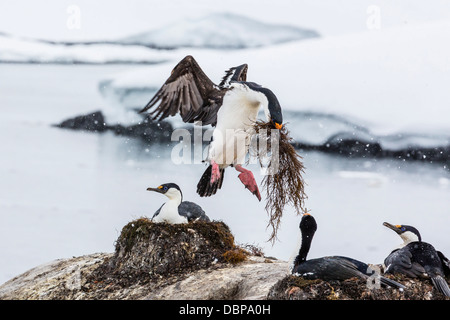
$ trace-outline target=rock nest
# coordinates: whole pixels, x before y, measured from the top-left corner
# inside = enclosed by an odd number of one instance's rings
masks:
[[[133,221],[124,226],[116,242],[114,255],[97,268],[91,275],[92,281],[113,283],[128,286],[134,284],[173,278],[180,279],[190,272],[211,267],[224,262],[237,263],[246,259],[249,252],[235,245],[233,236],[228,226],[222,222],[204,222],[200,221],[183,224],[152,223],[148,218],[142,218]]]
[[[435,289],[430,280],[422,279],[411,279],[405,276],[399,275],[394,276],[390,275],[387,276],[405,285],[406,289],[402,290],[383,287],[379,288],[375,288],[368,286],[365,280],[354,278],[338,281],[307,280],[303,278],[292,275],[288,275],[276,283],[269,291],[267,298],[269,300],[444,300],[447,298]]]

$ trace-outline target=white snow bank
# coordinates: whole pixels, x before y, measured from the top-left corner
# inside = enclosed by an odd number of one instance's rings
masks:
[[[265,46],[309,38],[318,37],[318,33],[312,30],[286,25],[270,24],[251,19],[241,15],[220,12],[222,13],[215,13],[199,18],[190,18],[182,19],[171,24],[158,29],[124,38],[120,42],[168,48],[190,47],[205,48],[234,49],[248,48]]]
[[[240,48],[264,46],[319,36],[315,31],[300,28],[292,26],[267,24],[238,15],[222,13],[217,13],[198,19],[184,19],[162,28],[113,41],[86,43],[78,43],[50,42],[21,37],[17,37],[0,33],[0,62],[41,63],[157,63],[165,61],[174,54],[172,50],[156,50],[152,47],[160,48],[195,47],[236,49]]]
[[[91,63],[95,64],[114,63],[159,63],[168,60],[171,56],[171,52],[162,52],[135,45],[128,46],[112,44],[79,44],[73,45],[55,44],[32,40],[0,34],[0,62],[29,63]]]

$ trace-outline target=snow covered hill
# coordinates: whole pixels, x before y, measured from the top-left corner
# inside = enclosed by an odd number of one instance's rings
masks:
[[[56,63],[60,64],[81,63],[97,64],[120,63],[137,63],[150,64],[164,62],[174,56],[173,50],[163,50],[168,49],[187,47],[219,49],[237,49],[268,46],[286,42],[318,37],[318,33],[314,31],[291,26],[264,23],[235,14],[217,13],[198,19],[186,19],[165,27],[116,40],[79,42],[49,41],[15,36],[0,32],[0,62],[17,63]]]
[[[18,37],[6,34],[0,34],[0,62],[7,63],[36,63],[71,64],[82,63],[86,64],[133,63],[142,63],[147,64],[164,62],[170,59],[171,52],[160,52],[156,50],[152,50],[141,46],[133,45],[126,46],[112,43],[78,44],[53,43],[49,42],[26,38]]]
[[[136,44],[162,48],[174,48],[187,47],[204,48],[227,49],[236,49],[260,47],[287,42],[301,40],[320,36],[316,31],[287,25],[281,25],[265,23],[240,15],[228,13],[214,13],[198,19],[185,19],[158,29],[124,38],[118,41],[123,43]]]

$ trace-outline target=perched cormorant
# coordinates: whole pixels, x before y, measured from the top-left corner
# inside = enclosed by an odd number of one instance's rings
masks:
[[[319,258],[306,260],[310,248],[313,237],[317,229],[317,223],[312,215],[305,213],[302,218],[300,223],[301,239],[301,246],[298,254],[294,261],[292,273],[300,276],[306,279],[321,279],[326,281],[335,280],[345,280],[353,277],[357,277],[362,279],[367,280],[371,277],[375,277],[379,279],[380,283],[389,286],[396,288],[405,288],[402,284],[382,276],[363,262],[350,258],[342,256],[327,256]]]
[[[182,223],[199,220],[211,221],[200,206],[192,202],[186,201],[182,201],[183,197],[180,187],[174,183],[161,184],[156,188],[147,188],[148,191],[154,191],[163,194],[170,199],[160,207],[154,214],[152,218],[152,222],[165,222],[173,224]]]
[[[283,121],[281,108],[277,98],[272,91],[253,82],[246,82],[248,64],[230,68],[222,79],[219,85],[213,83],[202,70],[192,56],[188,55],[175,66],[170,76],[156,94],[140,112],[144,112],[158,104],[150,113],[154,120],[161,120],[179,113],[184,122],[215,126],[206,161],[210,164],[202,176],[197,186],[197,193],[201,196],[210,196],[216,193],[222,186],[225,168],[232,166],[240,173],[238,176],[242,183],[261,201],[261,196],[256,182],[252,172],[243,167],[250,142],[250,133],[256,120],[260,106],[264,109],[267,120],[272,122],[275,128],[281,129]]]
[[[445,277],[450,275],[449,261],[441,252],[436,250],[431,244],[422,241],[421,235],[415,227],[407,225],[393,225],[384,221],[383,225],[396,232],[402,238],[403,242],[398,248],[392,251],[384,261],[385,268],[384,273],[401,273],[413,278],[418,277],[429,277],[437,290],[450,298],[450,289]]]

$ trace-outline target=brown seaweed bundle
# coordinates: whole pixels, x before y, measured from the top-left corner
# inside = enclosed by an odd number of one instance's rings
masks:
[[[272,122],[266,122],[259,120],[254,124],[254,128],[259,145],[257,148],[250,148],[250,155],[257,158],[262,165],[266,159],[269,158],[269,164],[265,175],[262,182],[263,189],[265,190],[267,202],[265,207],[269,217],[269,224],[272,228],[272,233],[268,241],[275,242],[283,211],[286,205],[292,205],[299,215],[307,211],[304,207],[304,202],[307,197],[304,189],[305,185],[303,177],[304,169],[301,156],[296,151],[291,143],[292,139],[289,135],[288,129],[284,126],[278,130]]]

